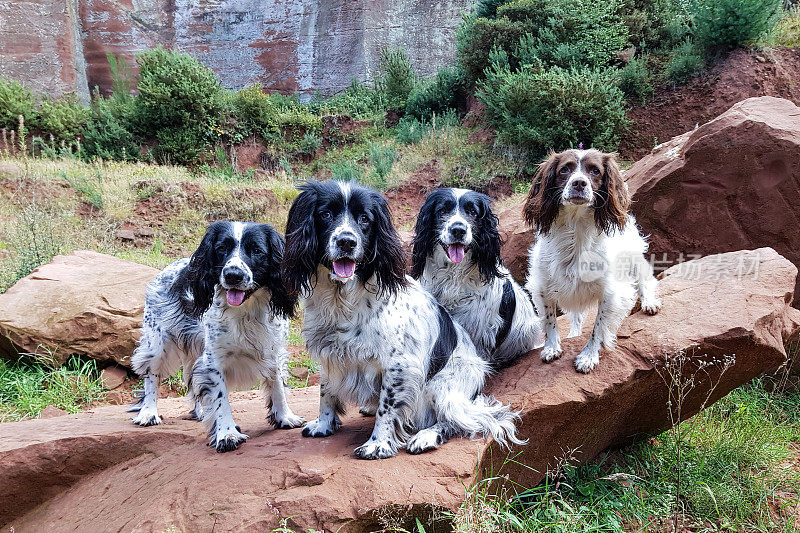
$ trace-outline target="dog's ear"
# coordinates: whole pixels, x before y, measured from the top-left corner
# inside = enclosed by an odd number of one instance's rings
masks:
[[[502,262],[500,253],[502,244],[498,229],[498,218],[491,208],[491,200],[487,195],[477,194],[476,205],[479,211],[473,235],[475,244],[471,249],[473,259],[477,265],[482,278],[487,283],[500,275],[498,267]]]
[[[551,152],[547,159],[540,164],[535,174],[534,179],[523,209],[523,214],[527,223],[543,234],[548,233],[553,222],[557,217],[560,206],[561,189],[555,186],[556,171],[560,162],[560,154]]]
[[[263,232],[268,249],[264,275],[264,283],[271,293],[270,306],[275,316],[289,318],[293,318],[297,301],[297,297],[289,294],[282,279],[281,270],[285,247],[284,238],[273,228],[268,224],[259,224]]]
[[[319,257],[317,237],[315,225],[315,214],[318,197],[319,181],[310,181],[298,187],[301,192],[292,205],[288,215],[286,227],[286,245],[283,260],[281,264],[281,274],[283,282],[289,295],[296,297],[302,293],[310,293],[312,289],[312,278],[316,273]]]
[[[435,191],[429,194],[418,215],[415,227],[415,235],[413,243],[411,276],[416,279],[420,278],[424,271],[427,258],[431,253],[436,243],[436,228],[435,211],[438,204],[438,199],[441,195]]]
[[[369,194],[373,195],[372,210],[375,227],[371,253],[373,258],[366,270],[371,270],[372,272],[365,272],[364,279],[369,279],[371,273],[375,274],[379,294],[394,294],[402,287],[408,284],[405,276],[406,256],[401,244],[398,234],[392,223],[390,212],[385,198],[376,191],[369,190]]]
[[[595,197],[594,213],[597,230],[608,233],[613,230],[622,230],[627,220],[627,215],[631,202],[627,187],[623,180],[614,154],[605,153],[603,157],[603,164],[604,170],[600,192]]]
[[[214,294],[214,289],[219,280],[219,273],[216,267],[216,260],[215,245],[217,237],[223,227],[224,223],[218,222],[209,226],[199,246],[191,257],[186,270],[186,277],[189,289],[193,298],[193,314],[197,316],[202,315],[211,305]]]

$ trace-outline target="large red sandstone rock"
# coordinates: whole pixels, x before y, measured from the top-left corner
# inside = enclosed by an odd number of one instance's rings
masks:
[[[638,222],[650,237],[650,251],[659,262],[665,258],[670,264],[694,254],[707,255],[727,251],[770,246],[795,264],[800,266],[800,108],[788,100],[771,97],[760,97],[743,100],[715,119],[659,146],[625,172],[625,178],[634,200],[633,209]],[[800,303],[800,288],[795,293],[795,301]]]
[[[42,354],[49,353],[62,363],[72,354],[86,355],[99,361],[113,361],[127,366],[141,326],[146,284],[158,273],[156,269],[92,251],[77,251],[67,255],[55,257],[51,263],[39,267],[0,296],[0,355],[13,356],[19,351]]]
[[[667,428],[666,388],[653,365],[682,350],[699,359],[735,354],[736,364],[721,377],[711,401],[785,360],[783,340],[797,268],[769,248],[705,258],[692,263],[693,270],[670,269],[659,285],[664,307],[656,317],[637,313],[624,321],[617,350],[605,354],[598,369],[587,375],[577,373],[571,363],[587,337],[564,340],[565,357],[551,364],[543,364],[535,351],[492,379],[486,391],[523,410],[520,432],[530,443],[514,449],[515,463],[502,464],[507,455],[490,442],[454,439],[432,453],[412,457],[403,452],[385,461],[367,462],[354,459],[351,450],[369,437],[373,420],[353,412],[345,416],[343,430],[328,439],[302,439],[299,430],[270,430],[263,401],[256,392],[234,393],[233,414],[251,439],[234,453],[218,454],[206,447],[203,429],[197,422],[175,418],[188,409],[179,399],[161,401],[165,424],[150,428],[133,427],[122,407],[101,407],[84,414],[0,425],[0,523],[17,531],[91,531],[124,530],[267,531],[277,526],[276,513],[296,530],[355,531],[374,530],[382,517],[400,512],[418,516],[438,507],[457,508],[468,486],[489,475],[506,475],[524,487],[535,485],[566,450],[574,450],[579,461],[590,461],[600,450]],[[310,419],[316,413],[318,387],[298,390],[289,399],[296,412]],[[701,380],[684,405],[684,416],[693,416],[706,392],[707,380]],[[758,275],[728,276],[740,263],[754,266]]]

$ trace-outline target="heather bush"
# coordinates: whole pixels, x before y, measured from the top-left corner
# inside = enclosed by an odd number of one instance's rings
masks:
[[[15,80],[0,78],[0,128],[12,130],[18,128],[18,118],[21,114],[25,122],[30,123],[36,115],[36,101],[32,92],[23,85]]]
[[[437,74],[430,79],[419,82],[411,92],[406,102],[405,113],[422,120],[434,114],[441,114],[448,110],[463,107],[466,100],[467,92],[463,71],[457,67],[445,67],[438,70]]]
[[[646,58],[635,58],[630,61],[622,68],[618,72],[618,85],[625,95],[631,98],[635,98],[643,102],[654,93],[653,78],[647,67],[647,62]]]
[[[45,98],[41,101],[39,113],[32,125],[38,128],[42,133],[52,135],[56,140],[69,142],[83,135],[89,118],[89,109],[78,101],[74,94],[69,94],[57,99]]]

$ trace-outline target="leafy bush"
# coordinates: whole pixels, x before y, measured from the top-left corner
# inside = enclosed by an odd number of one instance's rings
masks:
[[[691,77],[699,72],[704,68],[705,62],[703,53],[688,39],[672,51],[665,69],[665,74],[668,79],[675,83],[684,83]]]
[[[314,154],[318,150],[321,145],[322,141],[322,137],[310,132],[305,134],[300,142],[300,152],[307,154]]]
[[[440,114],[449,109],[455,109],[461,106],[466,99],[467,91],[463,72],[457,67],[446,67],[439,69],[435,77],[418,83],[411,92],[406,102],[405,113],[420,119],[428,118],[433,114]]]
[[[643,102],[654,93],[653,79],[646,65],[646,59],[639,58],[630,60],[619,72],[618,83],[619,87],[627,97],[637,98]]]
[[[51,134],[59,141],[63,140],[69,142],[83,134],[90,114],[90,110],[79,102],[73,93],[56,100],[48,98],[42,99],[39,115],[35,122],[35,126],[39,128],[43,133]]]
[[[381,51],[379,63],[379,74],[375,84],[384,97],[387,108],[392,109],[404,109],[406,100],[417,82],[417,78],[402,47],[397,49],[386,48]]]
[[[654,52],[668,51],[685,39],[689,31],[689,14],[686,8],[686,2],[681,0],[621,0],[622,4],[619,10],[623,24],[628,28],[629,41],[638,48]]]
[[[489,57],[491,51],[497,48],[509,51],[513,50],[528,30],[525,23],[512,21],[507,18],[491,19],[477,18],[473,16],[467,16],[457,31],[457,56],[459,64],[463,69],[465,76],[465,80],[469,86],[473,86],[477,81],[482,79],[485,71],[490,65]]]
[[[369,161],[374,168],[376,175],[385,183],[385,178],[391,171],[393,165],[397,158],[397,152],[394,148],[387,146],[383,146],[377,143],[367,142]]]
[[[311,103],[317,103],[321,109],[334,114],[347,114],[357,119],[370,118],[383,113],[383,97],[382,93],[374,88],[369,87],[353,78],[349,87],[343,91],[327,99],[314,101]]]
[[[257,134],[266,138],[276,132],[278,123],[278,111],[268,95],[264,93],[261,84],[254,84],[228,95],[230,108],[229,112],[237,122],[242,136]]]
[[[84,135],[81,156],[88,161],[97,158],[108,160],[136,160],[139,156],[139,145],[136,138],[132,132],[128,120],[130,115],[116,106],[114,98],[106,100],[100,97],[93,102],[91,114]]]
[[[781,16],[782,0],[692,0],[690,7],[694,22],[694,35],[696,43],[711,51],[737,47],[753,41],[757,39],[775,26]]]
[[[155,153],[161,161],[184,164],[193,162],[208,143],[221,133],[218,124],[223,108],[223,92],[214,73],[189,55],[178,51],[168,51],[160,47],[137,55],[137,62],[140,68],[138,88],[139,94],[136,100],[136,124],[143,134],[156,137],[159,143]]]
[[[420,141],[427,133],[427,126],[421,121],[412,117],[403,117],[399,122],[396,128],[396,135],[397,141],[403,144],[414,144]]]
[[[15,129],[18,127],[18,118],[21,114],[27,124],[36,116],[35,106],[36,102],[34,96],[25,86],[15,80],[0,78],[0,128]]]
[[[620,134],[627,125],[623,94],[602,70],[584,68],[576,69],[526,67],[516,72],[511,72],[506,65],[497,64],[480,87],[478,98],[486,104],[486,116],[497,130],[500,140],[506,144],[525,148],[532,159],[543,157],[551,149],[558,150],[582,144],[608,150],[616,149]]]
[[[332,178],[334,179],[343,181],[360,180],[363,174],[361,166],[356,162],[342,159],[331,166]]]
[[[478,1],[473,9],[475,16],[479,18],[494,18],[497,13],[497,9],[509,0],[478,0]]]

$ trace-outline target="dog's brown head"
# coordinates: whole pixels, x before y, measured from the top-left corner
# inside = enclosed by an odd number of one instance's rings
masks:
[[[614,154],[601,152],[595,149],[585,150],[570,149],[559,153],[551,153],[547,159],[540,164],[535,176],[523,210],[525,220],[543,234],[547,234],[563,206],[584,206],[593,210],[594,220],[598,230],[607,233],[615,229],[621,229],[625,224],[630,203],[630,197],[621,176]]]

